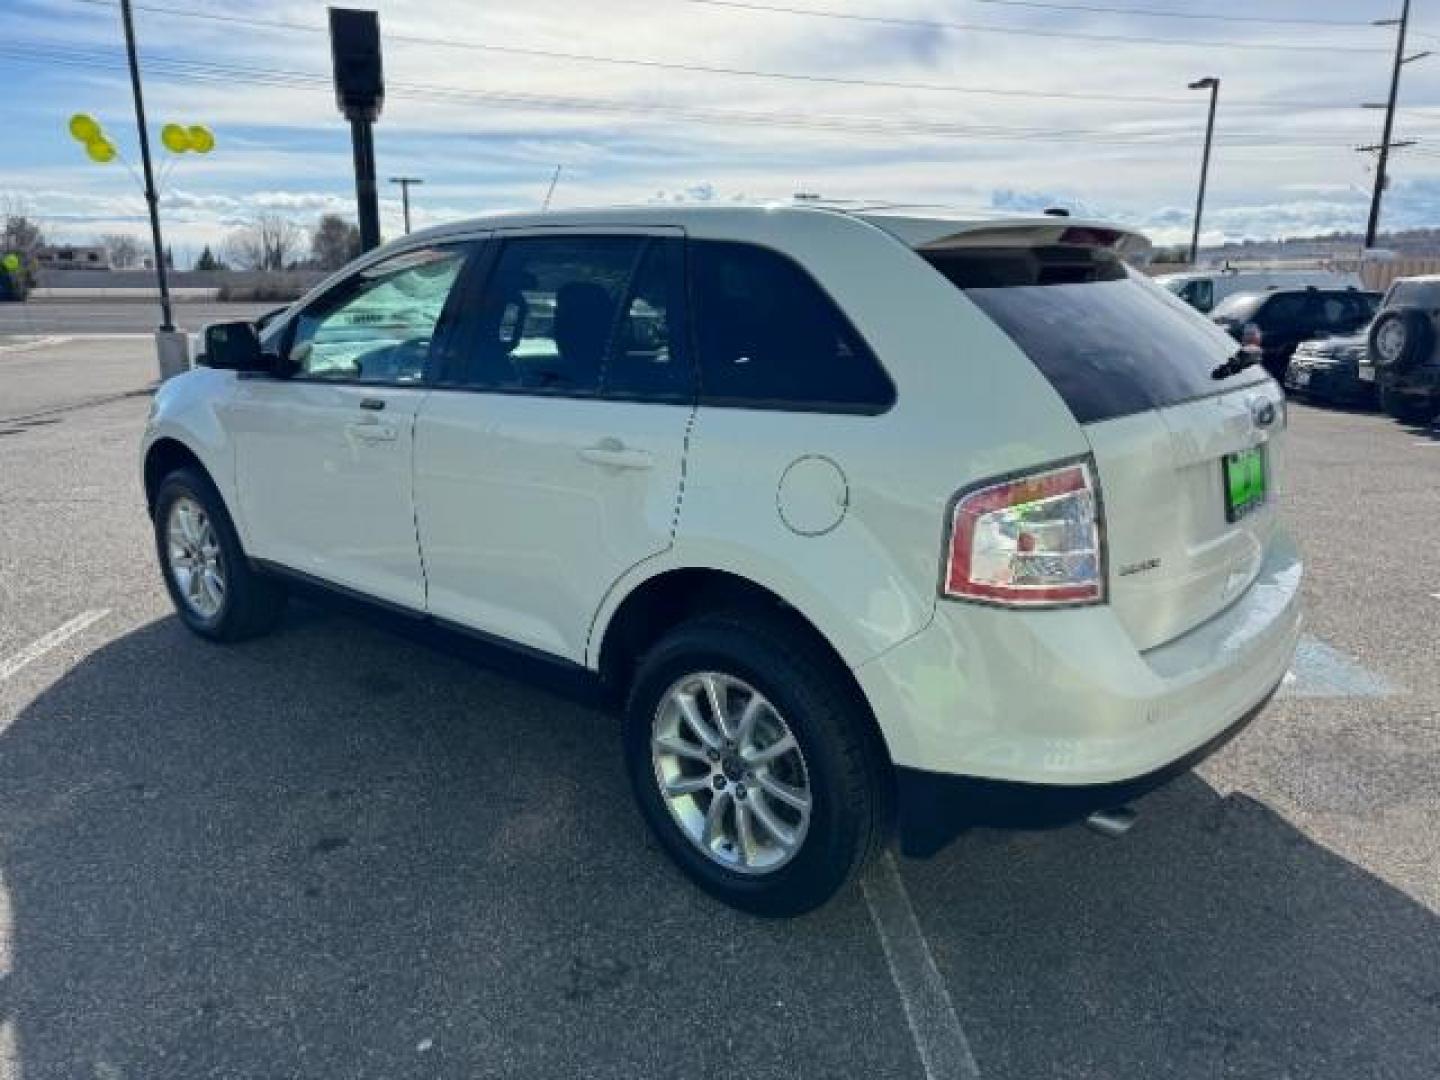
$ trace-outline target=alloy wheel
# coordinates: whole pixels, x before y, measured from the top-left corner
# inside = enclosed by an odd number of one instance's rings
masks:
[[[171,503],[166,528],[168,566],[177,591],[188,609],[200,618],[208,620],[216,617],[224,604],[227,584],[222,552],[214,525],[204,508],[194,499],[182,496]]]
[[[809,827],[813,798],[806,764],[799,745],[779,710],[752,686],[737,677],[717,672],[697,672],[678,679],[662,697],[653,720],[651,745],[655,779],[672,817],[690,842],[715,863],[736,873],[769,874],[786,865],[801,849]]]

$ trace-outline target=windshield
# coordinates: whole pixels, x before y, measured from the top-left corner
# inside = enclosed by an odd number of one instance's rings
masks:
[[[1107,251],[1090,248],[1036,248],[923,252],[924,257],[997,323],[1038,367],[1081,422],[1093,422],[1169,406],[1263,380],[1264,372],[1257,367],[1217,379],[1212,373],[1235,354],[1235,342],[1202,315]]]

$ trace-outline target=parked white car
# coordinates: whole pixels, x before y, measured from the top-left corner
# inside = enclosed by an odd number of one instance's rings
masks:
[[[1261,293],[1274,290],[1311,288],[1324,289],[1365,289],[1359,273],[1329,270],[1284,271],[1226,269],[1184,272],[1156,276],[1154,280],[1202,313],[1210,313],[1226,298],[1239,293]]]
[[[1223,332],[1125,264],[1147,241],[1112,225],[1049,217],[1002,220],[780,206],[712,208],[663,207],[491,217],[417,234],[362,257],[258,332],[242,322],[208,328],[206,364],[161,388],[145,431],[142,466],[161,567],[181,619],[202,637],[229,642],[272,629],[296,583],[361,597],[597,679],[624,703],[624,749],[639,807],[671,858],[701,886],[734,906],[771,915],[800,913],[828,899],[898,829],[907,852],[931,851],[963,824],[1070,820],[1119,805],[1189,766],[1255,715],[1284,676],[1298,635],[1301,561],[1276,512],[1286,414],[1280,389]]]

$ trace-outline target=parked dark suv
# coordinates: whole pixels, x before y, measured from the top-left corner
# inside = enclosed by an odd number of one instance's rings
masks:
[[[1368,363],[1361,368],[1362,377],[1373,371],[1383,409],[1398,420],[1415,423],[1426,423],[1440,413],[1440,334],[1435,323],[1440,315],[1440,276],[1397,279],[1391,286],[1369,333]]]
[[[1242,344],[1262,349],[1264,367],[1276,379],[1283,382],[1286,369],[1297,346],[1302,342],[1330,336],[1353,334],[1369,325],[1379,304],[1380,294],[1353,289],[1329,289],[1311,287],[1236,294],[1225,299],[1212,311],[1212,318]]]

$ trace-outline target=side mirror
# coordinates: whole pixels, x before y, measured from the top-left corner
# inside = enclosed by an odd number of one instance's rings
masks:
[[[268,372],[274,369],[274,358],[264,353],[261,348],[257,329],[254,323],[245,320],[207,325],[204,332],[204,353],[202,359],[204,366],[216,369],[244,372]]]

